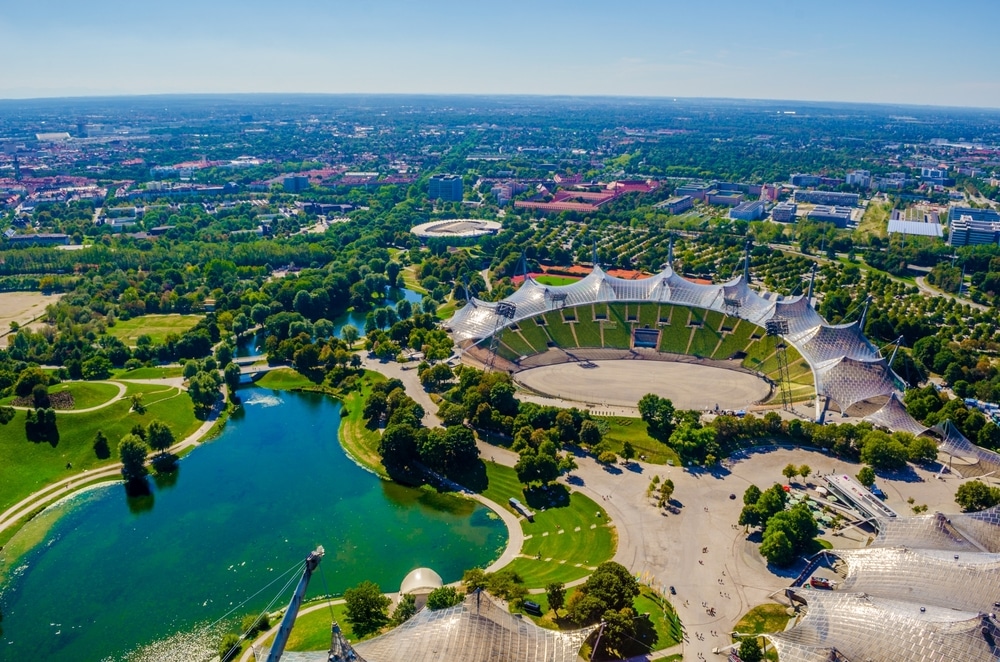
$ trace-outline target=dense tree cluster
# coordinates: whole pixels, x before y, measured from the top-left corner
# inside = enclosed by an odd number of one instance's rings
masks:
[[[759,527],[763,532],[760,552],[769,562],[781,567],[789,566],[800,555],[809,550],[818,531],[818,526],[808,506],[802,503],[796,505],[786,511],[788,496],[781,485],[776,484],[762,492],[755,484],[748,487],[743,496],[744,505],[739,518],[739,525]]]

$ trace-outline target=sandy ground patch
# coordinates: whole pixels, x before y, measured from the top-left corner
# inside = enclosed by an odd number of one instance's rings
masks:
[[[47,306],[58,301],[64,295],[60,294],[51,294],[47,295],[40,292],[1,292],[0,297],[0,338],[10,332],[10,322],[16,322],[22,326],[27,324],[44,313]]]
[[[549,396],[594,405],[634,407],[644,394],[653,393],[670,399],[677,409],[704,409],[718,406],[723,409],[742,409],[766,397],[770,390],[768,384],[753,375],[712,366],[654,361],[598,361],[585,368],[580,362],[539,367],[517,373],[514,378],[517,382],[530,389]]]

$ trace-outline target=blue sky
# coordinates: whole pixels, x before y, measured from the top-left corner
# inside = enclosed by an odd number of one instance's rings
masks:
[[[0,98],[113,94],[251,92],[537,94],[721,97],[882,102],[1000,108],[1000,3],[995,0],[869,0],[653,1],[609,2],[546,0],[531,2],[332,0],[171,0],[155,3],[119,0],[5,0],[0,11]]]

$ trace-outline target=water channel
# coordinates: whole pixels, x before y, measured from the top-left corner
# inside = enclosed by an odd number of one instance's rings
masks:
[[[396,590],[405,573],[418,566],[434,567],[447,582],[457,580],[464,569],[493,561],[506,543],[506,530],[495,514],[474,502],[386,483],[352,463],[338,442],[341,403],[324,396],[273,391],[253,386],[241,393],[246,407],[233,416],[218,439],[198,448],[182,461],[175,477],[165,482],[150,481],[153,494],[142,499],[129,499],[120,484],[108,485],[67,500],[28,525],[17,536],[41,536],[32,526],[45,526],[42,541],[6,568],[2,567],[0,660],[197,659],[197,652],[216,645],[218,634],[198,634],[198,628],[218,619],[301,560],[315,545],[324,544],[327,554],[310,587],[310,595],[337,593],[368,578],[387,591]],[[233,614],[234,619],[266,606],[282,581]],[[6,548],[17,549],[17,537]]]
[[[265,355],[264,344],[266,334],[262,329],[255,334],[242,337],[236,347],[236,358],[245,358]],[[355,327],[361,336],[365,334],[366,312],[356,312],[352,309],[342,314],[332,321],[335,329],[334,335],[341,339],[343,326],[350,324]],[[409,288],[387,288],[386,305],[393,305],[402,300],[409,301],[414,307],[414,311],[418,310],[423,296]]]

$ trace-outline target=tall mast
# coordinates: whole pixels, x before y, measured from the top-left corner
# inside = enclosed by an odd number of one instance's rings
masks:
[[[303,574],[288,606],[267,658],[267,662],[279,662],[283,653],[305,595],[308,584],[312,574],[318,566],[325,553],[324,548],[320,546],[305,559]]]

